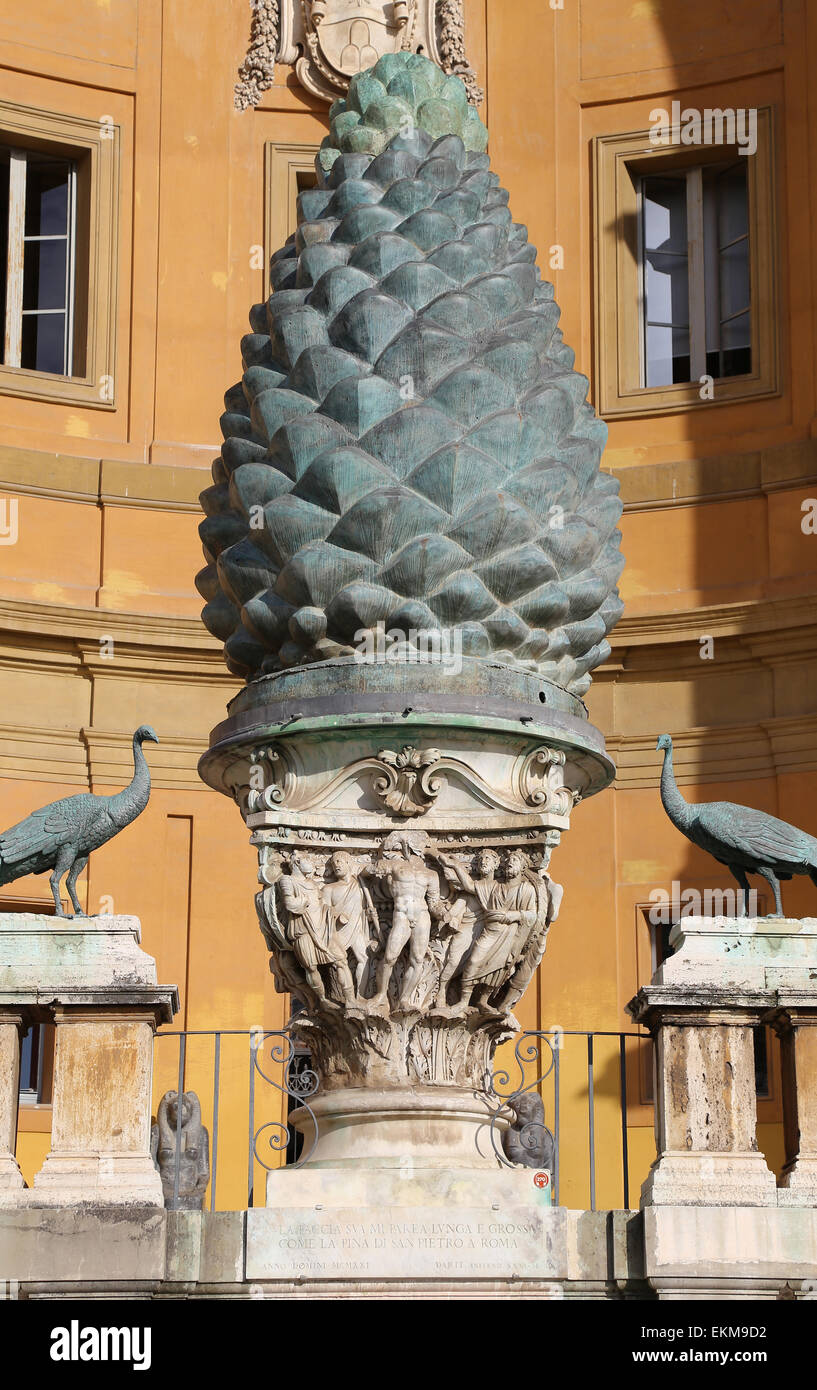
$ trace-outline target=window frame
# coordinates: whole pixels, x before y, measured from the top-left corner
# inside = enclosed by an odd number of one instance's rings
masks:
[[[265,206],[264,229],[265,234],[264,301],[269,297],[269,265],[272,255],[280,249],[297,228],[297,198],[301,188],[300,174],[315,177],[315,161],[321,145],[319,141],[314,143],[290,142],[266,142],[265,147]]]
[[[0,395],[111,410],[116,409],[116,367],[117,278],[121,129],[112,119],[102,115],[98,120],[35,109],[0,100],[0,144],[25,153],[39,153],[76,162],[76,221],[74,261],[76,267],[74,289],[74,375],[66,376],[0,363]]]
[[[774,109],[770,106],[757,108],[757,148],[754,156],[742,156],[734,144],[700,145],[654,144],[649,131],[599,136],[593,140],[594,224],[594,304],[596,405],[602,417],[648,416],[781,394],[778,310],[778,281],[774,181]],[[749,217],[752,372],[744,375],[713,379],[711,399],[701,399],[699,380],[651,387],[643,386],[643,271],[639,185],[642,175],[658,176],[724,162],[732,153],[747,160]]]

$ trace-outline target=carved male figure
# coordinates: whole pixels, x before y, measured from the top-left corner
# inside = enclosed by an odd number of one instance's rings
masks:
[[[323,895],[338,946],[353,956],[355,961],[354,980],[358,996],[364,981],[364,973],[370,957],[371,927],[378,929],[377,917],[366,884],[356,873],[353,857],[347,851],[336,851],[329,859],[329,870],[333,877],[323,888]]]
[[[440,853],[436,856],[442,865],[448,882],[463,889],[466,895],[458,899],[447,915],[446,923],[453,930],[437,993],[437,1003],[441,1008],[447,1005],[447,988],[482,927],[484,915],[489,903],[500,858],[493,849],[487,847],[479,850],[474,858],[472,875],[468,873],[464,865],[451,855]]]
[[[477,989],[480,1003],[486,1003],[491,993],[505,981],[508,967],[514,960],[520,938],[525,939],[536,922],[539,907],[536,888],[525,872],[527,867],[523,851],[513,849],[506,852],[500,870],[500,877],[493,880],[485,904],[483,929],[463,970],[461,995],[458,1008],[464,1009],[470,1004],[472,995]]]
[[[323,897],[324,884],[316,876],[317,865],[311,855],[296,849],[291,857],[289,874],[282,875],[278,884],[282,906],[287,916],[286,930],[295,955],[306,975],[307,983],[320,1002],[326,1002],[327,996],[319,966],[331,966],[347,1006],[355,1003],[354,986],[345,949],[333,927],[331,914]]]
[[[509,1009],[515,1005],[525,992],[544,955],[549,927],[558,915],[563,895],[563,887],[552,880],[548,872],[553,846],[559,842],[559,831],[548,831],[540,865],[535,875],[526,869],[526,876],[533,885],[536,891],[538,906],[535,927],[517,943],[517,960],[516,967],[501,998],[501,1007]]]
[[[386,941],[384,953],[377,970],[377,991],[371,1004],[386,1005],[388,988],[395,965],[404,947],[408,945],[408,964],[401,989],[399,1003],[403,1006],[407,1005],[419,977],[429,943],[432,915],[443,918],[446,910],[442,902],[438,874],[427,865],[423,856],[429,849],[429,841],[424,832],[405,832],[395,831],[386,836],[381,846],[375,871],[393,901],[392,923]]]

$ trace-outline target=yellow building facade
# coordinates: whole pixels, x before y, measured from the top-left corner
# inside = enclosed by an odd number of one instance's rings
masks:
[[[552,867],[566,894],[538,979],[520,1008],[525,1028],[560,1031],[562,1202],[589,1205],[587,1032],[596,1031],[593,1059],[597,1206],[622,1205],[619,1032],[636,1032],[623,1007],[652,973],[662,941],[647,915],[655,893],[728,886],[717,865],[679,836],[659,805],[657,734],[674,735],[678,778],[687,800],[728,799],[760,807],[817,834],[817,381],[816,246],[811,230],[810,190],[817,185],[817,106],[807,78],[817,65],[817,13],[803,0],[750,0],[733,19],[705,0],[465,0],[466,51],[484,90],[491,159],[555,289],[563,330],[610,432],[603,465],[621,481],[625,613],[612,635],[612,658],[596,673],[587,706],[619,768],[615,787],[578,808]],[[239,344],[250,305],[267,298],[266,263],[294,226],[296,198],[328,126],[326,102],[307,92],[284,64],[256,108],[236,109],[233,86],[248,45],[250,5],[172,0],[10,0],[0,24],[0,148],[9,162],[8,189],[25,159],[66,159],[76,168],[74,278],[80,347],[70,374],[25,365],[25,320],[18,366],[9,357],[11,269],[7,277],[6,351],[0,373],[0,762],[4,827],[47,802],[83,789],[109,793],[129,780],[132,730],[150,722],[161,742],[148,748],[154,791],[144,816],[94,856],[79,885],[85,910],[134,913],[162,980],[180,986],[179,1030],[221,1031],[219,1208],[247,1204],[248,1029],[282,1027],[286,1002],[275,993],[254,911],[255,859],[236,808],[201,784],[195,765],[237,684],[199,620],[199,492],[209,485],[223,394],[240,376]],[[746,156],[751,290],[751,368],[728,377],[653,385],[639,377],[644,287],[632,192],[640,179],[719,169],[742,154],[712,147],[685,112],[755,113],[755,148]],[[630,1203],[654,1153],[647,1043],[625,1043]],[[29,1180],[49,1146],[48,1068],[41,1092],[21,1105],[18,1157]],[[782,1162],[779,1079],[773,1042],[759,1096],[759,1139],[773,1167]],[[212,1110],[214,1039],[189,1037],[184,1080]],[[0,888],[7,910],[49,910],[48,882],[31,877]],[[177,1083],[178,1040],[158,1040],[156,1096]],[[784,890],[791,915],[815,911],[813,885],[798,879]],[[672,118],[663,143],[652,139],[662,109]],[[281,1102],[270,1098],[262,1118],[282,1116]]]

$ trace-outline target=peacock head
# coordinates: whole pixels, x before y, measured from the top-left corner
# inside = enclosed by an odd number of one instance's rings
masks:
[[[672,751],[672,740],[670,735],[666,734],[660,734],[657,740],[656,749],[658,751]]]
[[[148,725],[142,725],[136,731],[134,735],[134,741],[141,745],[144,741],[151,741],[158,744],[159,739],[152,727]]]

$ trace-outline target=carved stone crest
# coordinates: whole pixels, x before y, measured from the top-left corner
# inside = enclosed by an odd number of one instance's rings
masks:
[[[484,96],[466,56],[462,0],[390,0],[386,3],[369,3],[365,0],[250,0],[252,15],[248,51],[241,66],[235,92],[235,105],[240,109],[257,106],[265,91],[273,84],[275,62],[294,66],[299,81],[309,92],[330,102],[346,93],[351,78],[387,54],[403,50],[425,53],[446,73],[461,76],[472,104],[480,105]]]

